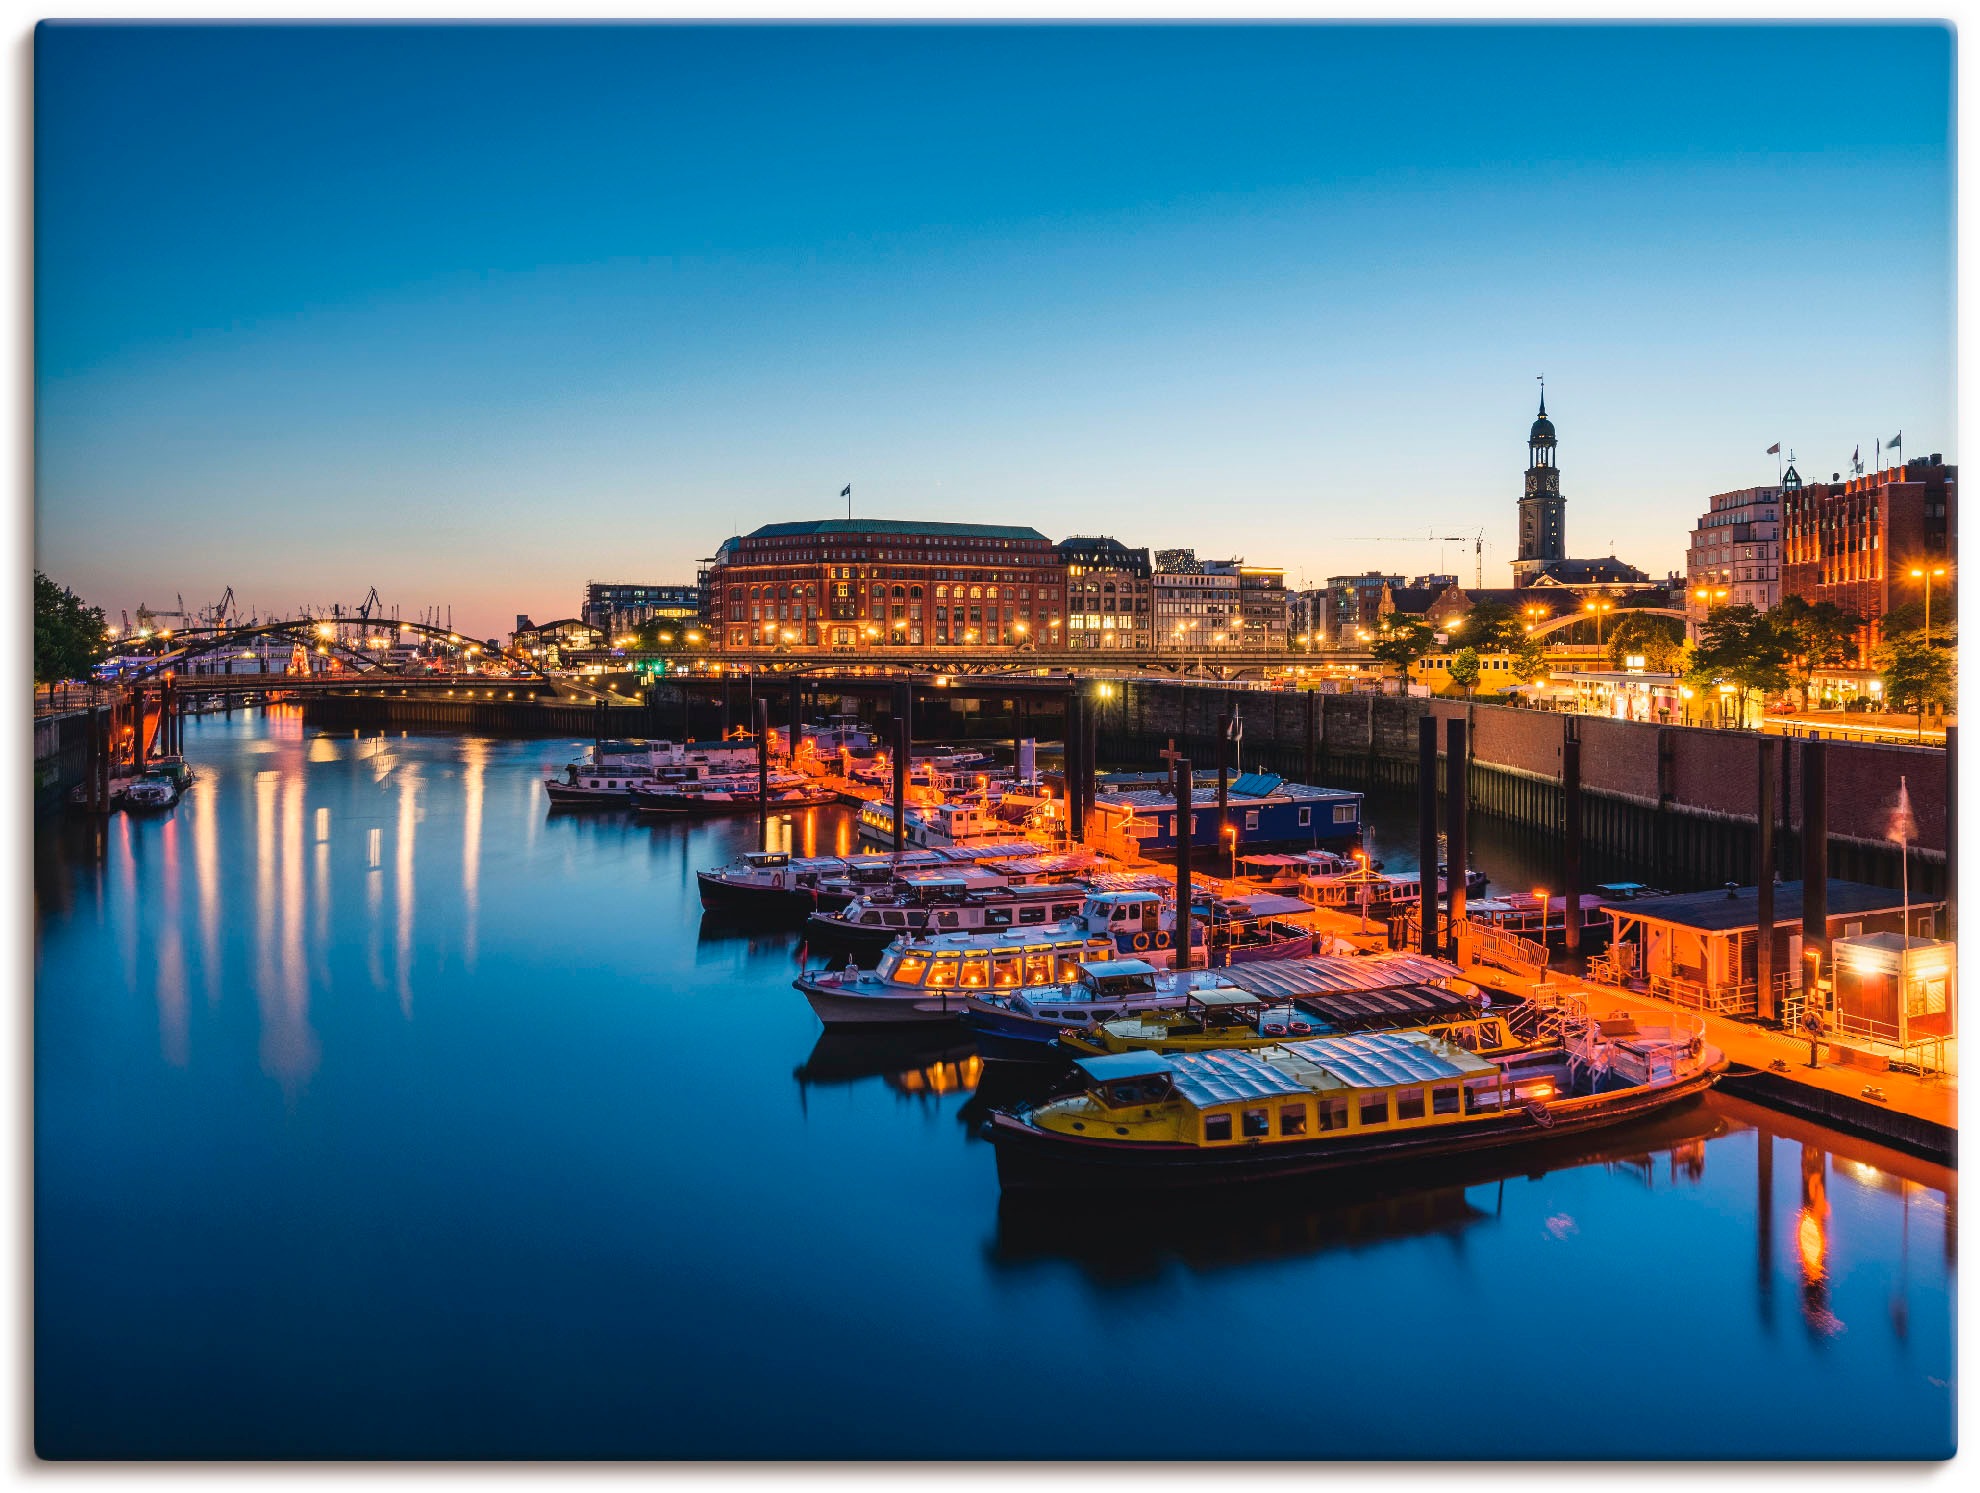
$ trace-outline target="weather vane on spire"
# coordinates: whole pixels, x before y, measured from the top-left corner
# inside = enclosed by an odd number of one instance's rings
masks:
[[[1535,375],[1541,386],[1540,395],[1540,414],[1544,416],[1545,412],[1545,394],[1544,375]]]

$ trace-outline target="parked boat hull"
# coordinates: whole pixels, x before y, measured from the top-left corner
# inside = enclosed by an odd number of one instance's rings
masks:
[[[632,805],[640,814],[666,818],[704,818],[756,813],[760,804],[754,797],[717,799],[704,795],[634,795]],[[837,800],[832,792],[819,792],[792,799],[773,799],[766,808],[771,814],[795,812],[831,804]]]
[[[843,907],[852,899],[852,892],[802,886],[777,888],[729,880],[714,872],[697,871],[701,904],[706,911],[793,919],[814,914],[820,909]],[[810,921],[826,921],[812,917]]]
[[[890,1026],[960,1022],[964,1011],[964,997],[952,993],[945,999],[940,991],[890,994],[867,993],[800,978],[796,983],[820,1020],[828,1026]]]
[[[1665,1084],[1558,1102],[1548,1107],[1551,1123],[1542,1124],[1523,1108],[1461,1127],[1434,1126],[1355,1137],[1216,1147],[1067,1137],[1035,1127],[1021,1114],[995,1112],[981,1130],[995,1148],[1000,1185],[1007,1191],[1143,1191],[1267,1183],[1546,1142],[1639,1120],[1704,1095],[1727,1066],[1722,1058],[1693,1076]]]
[[[602,791],[574,788],[564,783],[546,780],[544,786],[552,807],[570,808],[625,809],[631,802],[631,792],[622,789]]]

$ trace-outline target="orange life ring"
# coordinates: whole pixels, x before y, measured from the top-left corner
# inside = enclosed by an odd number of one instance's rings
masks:
[[[1156,936],[1156,947],[1159,949],[1166,949],[1170,947],[1171,940],[1168,932],[1164,931],[1159,931]]]
[[[1137,933],[1133,940],[1133,947],[1135,951],[1146,951],[1149,946],[1149,936],[1145,933]]]

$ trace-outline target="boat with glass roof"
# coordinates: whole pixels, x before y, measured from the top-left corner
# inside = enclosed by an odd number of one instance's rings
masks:
[[[1461,980],[1454,989],[1438,984],[1404,985],[1366,991],[1302,996],[1284,1005],[1236,987],[1191,991],[1175,1006],[1089,1022],[1084,1028],[1061,1031],[1055,1045],[1065,1053],[1082,1057],[1141,1050],[1168,1054],[1211,1050],[1262,1049],[1290,1040],[1374,1030],[1428,1030],[1447,1036],[1472,1051],[1490,1054],[1512,1051],[1527,1044],[1511,1025],[1508,1012],[1487,1010],[1483,992]]]
[[[1668,1025],[1642,1025],[1627,1016],[1598,1021],[1561,1009],[1538,1041],[1518,1051],[1494,1058],[1427,1031],[1377,1031],[1283,1042],[1262,1048],[1181,1053],[1126,1052],[1078,1059],[1081,1092],[992,1112],[982,1131],[995,1147],[1000,1183],[1007,1191],[1141,1189],[1263,1182],[1458,1155],[1563,1137],[1639,1119],[1704,1093],[1727,1067],[1723,1053],[1703,1042],[1703,1020],[1678,1012]]]
[[[1047,986],[1076,981],[1082,961],[1104,959],[1112,952],[1110,942],[1062,925],[1059,929],[1027,929],[977,936],[951,934],[894,943],[875,969],[806,970],[792,982],[826,1024],[881,1024],[961,1020],[969,993]]]

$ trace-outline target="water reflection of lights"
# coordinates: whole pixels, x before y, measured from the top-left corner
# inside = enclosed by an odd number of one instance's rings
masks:
[[[463,859],[463,896],[464,900],[463,955],[466,967],[471,973],[475,968],[478,949],[478,905],[485,782],[490,745],[486,739],[471,738],[462,743],[464,764]]]
[[[1824,1275],[1827,1249],[1826,1226],[1820,1215],[1813,1208],[1805,1207],[1798,1213],[1797,1238],[1804,1278],[1812,1282]]]
[[[939,1095],[973,1092],[981,1081],[984,1060],[978,1055],[972,1054],[960,1060],[939,1062],[923,1068],[906,1071],[889,1077],[890,1085],[906,1093]]]
[[[410,982],[415,905],[414,854],[418,814],[417,799],[419,780],[417,773],[408,765],[400,771],[394,881],[396,897],[395,982],[402,1013],[410,1018],[412,1007],[412,995]]]

